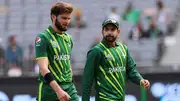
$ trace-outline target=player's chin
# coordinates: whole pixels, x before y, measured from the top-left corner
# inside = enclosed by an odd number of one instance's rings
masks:
[[[107,38],[107,41],[109,42],[113,42],[116,41],[112,38]]]
[[[67,28],[62,28],[62,31],[67,31]]]

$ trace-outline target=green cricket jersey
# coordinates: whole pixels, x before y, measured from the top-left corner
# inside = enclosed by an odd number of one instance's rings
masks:
[[[39,34],[38,35],[35,41],[36,59],[42,58],[44,57],[48,57],[49,63],[48,67],[50,71],[53,75],[58,83],[65,82],[72,82],[72,75],[70,63],[70,56],[73,44],[72,41],[71,36],[65,33],[61,34],[56,33],[50,25],[47,29]],[[45,82],[45,81],[41,74],[39,74],[39,80]]]
[[[83,75],[83,92],[82,101],[89,101],[91,88],[93,83],[93,81],[95,81],[96,99],[96,101],[124,101],[125,93],[126,76],[133,82],[139,85],[141,80],[143,79],[140,74],[136,71],[136,66],[135,62],[131,56],[130,55],[126,46],[121,44],[122,43],[116,42],[116,47],[111,47],[104,41],[102,41],[94,47],[88,52],[86,63]]]

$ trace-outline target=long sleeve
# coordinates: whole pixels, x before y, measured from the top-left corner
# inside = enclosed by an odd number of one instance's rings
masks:
[[[95,72],[95,68],[97,68],[99,63],[100,57],[100,56],[99,52],[97,48],[94,48],[88,52],[87,57],[87,58],[84,70],[82,84],[82,94],[83,92],[82,97],[82,101],[89,101],[90,97],[90,94],[94,78]]]
[[[127,75],[130,80],[134,83],[138,85],[140,85],[140,80],[144,79],[142,77],[136,69],[136,64],[134,60],[130,54],[129,53],[127,49],[127,68],[126,66],[127,70]]]

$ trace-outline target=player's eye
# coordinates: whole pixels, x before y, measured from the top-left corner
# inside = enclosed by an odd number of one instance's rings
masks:
[[[111,31],[115,31],[117,29],[115,28],[111,28]]]
[[[70,20],[70,18],[66,17],[62,17],[63,20]]]

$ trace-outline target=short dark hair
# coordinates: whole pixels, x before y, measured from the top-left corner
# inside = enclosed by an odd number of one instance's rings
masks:
[[[58,2],[56,3],[52,6],[50,14],[53,15],[57,16],[65,13],[72,13],[73,9],[72,5],[68,3],[64,2]]]

